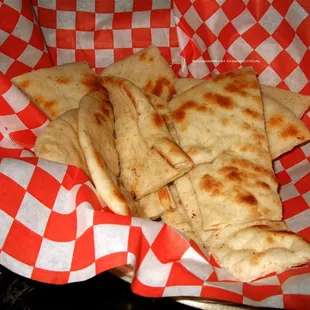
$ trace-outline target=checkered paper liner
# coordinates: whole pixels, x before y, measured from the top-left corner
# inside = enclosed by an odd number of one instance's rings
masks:
[[[310,269],[308,265],[291,269],[279,274],[275,273],[251,283],[239,283],[219,267],[212,258],[209,262],[195,244],[162,223],[115,215],[98,198],[91,182],[80,169],[35,158],[33,148],[36,138],[49,121],[9,80],[13,77],[32,70],[73,61],[85,60],[98,72],[110,64],[151,44],[155,44],[179,76],[186,77],[207,78],[213,74],[251,65],[255,68],[261,82],[310,95],[310,32],[309,4],[305,1],[194,0],[125,0],[104,1],[94,0],[31,0],[11,0],[0,2],[0,117],[0,263],[18,274],[43,282],[61,284],[86,280],[106,270],[128,264],[134,267],[132,290],[137,294],[154,297],[169,296],[193,296],[230,301],[250,305],[305,309],[310,301]],[[275,162],[275,171],[281,186],[280,193],[284,207],[284,218],[291,229],[310,240],[310,144],[306,144],[288,153]],[[310,114],[305,113],[303,120],[310,129]]]

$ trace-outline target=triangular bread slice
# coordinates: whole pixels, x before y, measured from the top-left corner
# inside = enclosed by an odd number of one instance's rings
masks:
[[[77,130],[78,114],[78,109],[74,109],[66,112],[60,117],[49,123],[43,130],[36,140],[34,150],[37,157],[43,158],[52,161],[69,165],[72,165],[81,168],[88,176],[89,174],[84,154],[79,142]]]
[[[281,104],[275,99],[267,95],[263,94],[264,110],[266,125],[266,130],[269,143],[270,152],[273,159],[277,158],[281,155],[291,150],[296,146],[310,140],[310,133],[308,129],[304,123],[296,117],[296,115],[289,109]]]
[[[306,111],[310,108],[310,96],[307,96],[299,94],[295,92],[290,91],[262,84],[260,85],[262,93],[271,97],[275,99],[292,111],[297,117],[299,119],[303,116]]]
[[[310,97],[301,95],[291,92],[264,85],[260,85],[264,110],[264,114],[266,122],[266,128],[270,151],[273,160],[297,146],[309,140],[310,136],[309,130],[299,118],[306,110],[309,106],[310,102]],[[174,85],[177,95],[191,88],[204,82],[208,83],[208,81],[190,78],[182,78],[175,81]],[[281,103],[277,101],[281,99]],[[272,94],[275,97],[271,97]]]
[[[78,107],[80,99],[86,94],[101,89],[100,77],[92,70],[86,62],[79,62],[75,63],[70,63],[52,67],[39,69],[13,78],[12,82],[19,88],[36,104],[38,108],[44,112],[49,119],[53,120],[65,112]]]
[[[160,52],[158,48],[152,45],[138,52],[112,64],[106,68],[101,72],[101,76],[105,76],[109,75],[121,77],[130,81],[145,91],[160,97],[168,102],[175,93],[173,85],[176,77],[174,72]]]

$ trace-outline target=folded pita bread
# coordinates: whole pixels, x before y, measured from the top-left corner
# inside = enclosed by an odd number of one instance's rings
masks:
[[[188,238],[196,242],[196,243],[200,248],[205,250],[204,246],[201,240],[197,235],[191,224],[193,222],[195,225],[195,214],[193,209],[185,208],[181,200],[176,187],[175,184],[178,181],[176,180],[173,184],[169,184],[169,189],[172,196],[176,204],[176,208],[172,210],[166,211],[161,216],[162,221],[172,227],[176,230],[182,233]],[[184,179],[184,176],[183,176],[177,180]],[[187,209],[191,212],[193,213],[187,213]],[[197,211],[195,212],[200,212],[197,206]],[[192,201],[196,207],[195,201]],[[198,223],[199,227],[201,226],[201,223]],[[191,196],[195,199],[195,195]],[[201,215],[199,218],[201,219]]]
[[[301,265],[310,261],[310,244],[300,236],[290,231],[287,225],[283,222],[276,222],[261,220],[238,225],[231,225],[219,230],[209,231],[204,234],[204,243],[207,247],[208,251],[212,254],[220,266],[227,270],[231,274],[244,282],[249,282],[274,272],[280,272],[290,267]]]
[[[193,231],[193,229],[187,216],[186,210],[183,205],[180,198],[177,190],[174,184],[169,184],[169,188],[171,195],[172,195],[175,202],[175,208],[170,210],[166,210],[161,216],[162,221],[167,224],[171,226],[177,230],[183,232],[188,232]]]
[[[178,217],[180,212],[183,216],[183,220],[187,217],[185,215],[186,211],[179,198],[176,188],[174,184],[170,183],[169,186],[166,186],[159,191],[164,190],[168,192],[170,197],[169,201],[175,202],[169,206],[169,204],[165,206],[161,205],[159,209],[153,208],[150,199],[146,209],[152,212],[151,210],[154,209],[156,210],[157,217],[161,216],[163,221],[178,230],[184,231],[183,226],[185,225],[186,227],[190,224],[186,224],[180,223],[181,227],[178,226],[178,219],[176,220],[173,219],[174,216]],[[149,100],[152,105],[156,110],[162,117],[174,141],[178,143],[178,139],[176,131],[169,111],[167,102],[161,98],[155,95],[146,92],[145,94]],[[139,200],[140,205],[143,199],[146,201],[146,197]],[[155,207],[159,205],[158,203],[154,205]]]
[[[163,222],[171,226],[175,229],[179,231],[185,232],[189,232],[192,236],[196,234],[192,230],[192,228],[187,216],[187,211],[183,205],[180,198],[177,190],[175,184],[171,183],[169,185],[169,192],[173,199],[175,203],[175,208],[170,209],[166,209],[162,206],[156,213],[160,215]],[[172,120],[171,115],[169,111],[167,102],[160,98],[152,94],[145,93],[153,107],[157,110],[157,111],[163,118],[172,137],[177,143],[178,141],[177,133]],[[195,206],[192,200],[189,199],[188,206]],[[150,202],[148,205],[149,213],[152,209],[152,205]],[[193,216],[194,211],[191,209],[189,216]],[[181,185],[184,177],[179,178]],[[194,193],[192,193],[192,198],[196,199]],[[187,193],[186,197],[190,197]],[[141,202],[144,198],[138,201]],[[175,183],[178,181],[176,179]]]
[[[77,131],[78,109],[74,109],[68,111],[47,125],[36,140],[34,150],[37,157],[43,158],[52,161],[69,165],[72,165],[81,168],[89,176],[89,173],[84,155],[79,142]]]
[[[305,124],[297,118],[293,112],[286,107],[281,104],[273,98],[267,95],[263,95],[264,109],[265,118],[266,124],[266,130],[269,143],[270,152],[273,159],[278,157],[294,148],[296,146],[309,140],[310,140],[310,133]]]
[[[162,221],[166,224],[170,226],[177,231],[183,234],[188,238],[196,242],[196,243],[199,247],[205,251],[204,245],[193,230],[191,225],[188,220],[187,216],[184,216],[179,208],[169,211],[165,211],[161,216]]]
[[[310,107],[310,96],[307,96],[303,95],[290,91],[262,84],[263,85],[260,85],[262,93],[262,94],[267,95],[275,99],[281,103],[283,105],[289,109],[296,115],[299,120],[303,115]]]
[[[169,186],[164,186],[156,192],[149,194],[138,200],[139,208],[141,213],[143,217],[154,220],[162,216],[166,211],[170,212],[176,208],[176,205],[173,197],[170,192]]]
[[[170,112],[168,108],[168,103],[164,100],[157,96],[149,93],[145,93],[150,102],[155,109],[162,117],[168,129],[168,130],[172,137],[175,142],[178,143],[178,138],[177,134]]]
[[[65,112],[78,107],[80,100],[84,95],[102,88],[100,81],[100,77],[96,75],[86,62],[77,62],[36,70],[13,78],[12,82],[24,92],[46,115],[49,119],[53,120]]]
[[[139,87],[148,92],[160,97],[168,102],[172,98],[175,92],[173,86],[176,77],[174,72],[160,52],[158,48],[154,46],[149,47],[144,49],[109,66],[102,71],[101,76],[105,76],[109,75],[116,76],[129,80]]]
[[[203,220],[201,211],[196,194],[193,187],[191,180],[188,173],[175,180],[173,184],[174,184],[177,192],[177,195],[173,193],[175,201],[178,199],[180,202],[178,210],[185,217],[187,217],[188,221],[191,225],[194,230],[199,229],[199,230],[203,229]]]
[[[139,200],[139,205],[146,218],[152,219],[153,220],[158,218],[166,211],[170,211],[175,208],[175,203],[172,195],[170,192],[170,187],[167,185],[162,188],[156,192],[148,195]],[[175,138],[172,133],[176,133],[166,101],[159,97],[150,93],[145,92],[146,96],[155,110],[160,114],[173,138]]]
[[[174,203],[174,207],[167,211],[172,211],[177,209],[182,215],[186,217],[186,210],[183,205],[181,201],[177,190],[174,184],[172,183],[171,183],[168,185],[169,191],[173,199]]]
[[[195,193],[203,223],[202,227],[206,230],[259,219],[282,220],[282,208],[277,189],[278,185],[272,167],[265,130],[263,110],[259,88],[255,73],[252,68],[244,68],[220,76],[207,83],[203,83],[192,88],[172,99],[168,105],[179,137],[180,145],[188,154],[196,165],[187,175],[191,182],[184,186],[184,192],[188,192],[191,185]],[[183,201],[182,196],[187,198],[188,194],[182,195],[176,180],[176,186],[183,204],[187,209],[187,203]]]
[[[301,111],[304,113],[310,102],[310,100],[307,96],[303,96],[292,92],[275,89],[273,92],[274,87],[261,85],[262,98],[264,109],[264,114],[266,122],[266,126],[267,136],[269,143],[270,152],[273,160],[277,158],[281,155],[291,150],[296,146],[301,144],[309,140],[309,131],[302,121],[297,118]],[[195,86],[204,82],[212,81],[213,79],[206,81],[195,79],[177,79],[174,84],[177,94],[181,93]],[[284,106],[277,100],[267,94],[274,94],[277,98],[281,99]],[[280,123],[272,121],[277,119],[285,120]],[[298,96],[301,96],[301,100],[298,102]],[[283,130],[281,135],[280,132],[282,126]]]
[[[78,133],[80,144],[84,152],[87,164],[91,177],[100,196],[113,212],[124,215],[128,215],[139,216],[138,208],[137,204],[126,190],[118,179],[120,171],[118,154],[115,147],[114,140],[114,118],[112,106],[106,93],[102,91],[100,92],[94,92],[83,97],[80,102],[78,113]]]
[[[191,225],[190,225],[185,217],[180,213],[178,209],[171,211],[165,211],[161,216],[161,220],[162,218],[163,222],[169,225],[177,230],[181,232],[190,231],[192,231]]]
[[[157,194],[157,192],[155,192],[147,195],[139,200],[139,204],[141,212],[143,218],[154,220],[158,218],[166,211],[165,207],[161,204],[160,198]]]
[[[73,109],[69,110],[58,117],[58,119],[61,119],[65,121],[71,125],[77,134],[78,136],[78,108]]]
[[[140,199],[150,193],[155,192],[170,182],[187,172],[192,166],[191,160],[173,140],[162,118],[152,106],[142,90],[127,80],[116,77],[106,76],[102,78],[103,86],[107,89],[112,105],[115,117],[116,148],[119,154],[120,166],[120,179],[133,198]]]

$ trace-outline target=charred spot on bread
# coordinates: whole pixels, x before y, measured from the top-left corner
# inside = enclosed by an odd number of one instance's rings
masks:
[[[166,89],[168,96],[167,101],[171,100],[175,93],[175,90],[172,83],[166,78],[164,77],[160,77],[153,83],[152,79],[151,81],[150,79],[146,84],[144,88],[144,90],[148,91],[153,94],[159,97],[161,97]]]
[[[153,113],[152,116],[152,121],[155,127],[160,127],[164,126],[164,122],[161,116],[157,113]]]
[[[243,113],[248,116],[250,116],[252,118],[257,119],[261,119],[262,117],[262,113],[260,113],[249,108],[245,108],[244,110],[243,108]]]
[[[256,206],[258,205],[258,201],[257,200],[253,194],[248,193],[246,194],[241,194],[237,195],[237,201],[240,203],[242,203],[249,206]]]
[[[297,128],[293,125],[290,125],[288,126],[281,131],[281,137],[286,138],[295,137],[297,136],[299,132]],[[299,139],[302,139],[300,136]]]
[[[284,121],[283,117],[280,115],[275,115],[271,117],[268,121],[268,125],[271,127],[279,127],[283,125]]]
[[[229,110],[234,108],[235,106],[235,104],[232,98],[218,94],[210,92],[208,92],[204,94],[204,98],[206,101],[208,105],[214,105],[224,109],[228,109]]]
[[[206,106],[199,104],[193,100],[189,100],[182,104],[182,105],[172,112],[172,118],[177,122],[181,122],[185,119],[186,113],[189,110],[195,110],[200,112],[204,112],[208,111],[208,108]]]
[[[20,81],[19,86],[20,88],[24,89],[28,87],[29,87],[30,83],[30,81],[29,80],[25,80],[21,82]]]
[[[212,196],[216,196],[221,194],[223,189],[223,185],[222,183],[211,176],[207,174],[205,174],[202,179],[200,183],[200,189],[204,191],[209,193]]]
[[[70,80],[68,77],[60,76],[56,78],[56,83],[59,84],[69,84]]]
[[[86,72],[85,74],[84,72],[84,77],[82,78],[81,83],[87,88],[89,92],[92,92],[100,90],[105,90],[102,84],[102,78],[94,73],[92,73]]]

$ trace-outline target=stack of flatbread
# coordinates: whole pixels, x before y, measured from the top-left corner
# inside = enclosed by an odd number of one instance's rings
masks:
[[[150,47],[111,65],[99,75],[95,74],[86,63],[74,63],[35,71],[16,77],[12,81],[33,100],[36,105],[52,120],[46,127],[36,141],[35,150],[37,156],[45,159],[79,167],[87,174],[94,184],[100,197],[115,213],[161,220],[196,241],[207,255],[211,254],[221,266],[241,281],[251,281],[267,274],[310,261],[310,245],[306,240],[291,231],[282,220],[282,206],[278,192],[278,186],[271,161],[310,139],[309,131],[299,119],[310,106],[309,97],[264,85],[259,85],[254,70],[247,68],[220,74],[209,80],[177,79],[173,71],[155,46]]]

